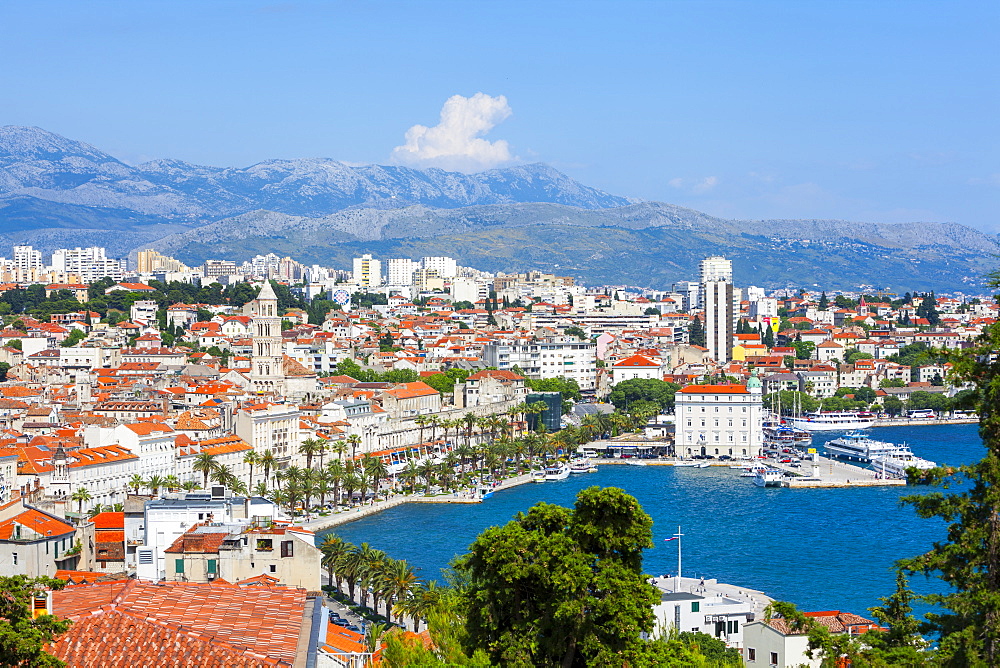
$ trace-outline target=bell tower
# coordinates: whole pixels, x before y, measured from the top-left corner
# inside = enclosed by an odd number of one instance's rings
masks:
[[[283,345],[281,333],[281,319],[278,313],[278,300],[269,281],[266,281],[256,299],[248,304],[250,308],[253,349],[251,356],[251,379],[254,391],[283,394]]]

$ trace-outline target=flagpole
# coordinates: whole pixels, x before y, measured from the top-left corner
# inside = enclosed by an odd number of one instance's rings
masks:
[[[675,593],[680,592],[680,582],[682,567],[682,539],[681,526],[678,524],[678,529],[676,534],[678,550],[678,559],[677,574],[675,580]]]

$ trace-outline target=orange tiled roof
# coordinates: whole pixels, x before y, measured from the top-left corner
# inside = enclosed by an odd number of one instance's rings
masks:
[[[304,590],[289,588],[246,588],[229,585],[204,585],[184,583],[152,583],[129,581],[103,584],[73,586],[53,593],[53,613],[75,622],[48,650],[74,667],[131,668],[135,666],[203,666],[216,668],[291,665],[295,662],[306,598]]]
[[[124,529],[124,512],[111,512],[109,511],[100,513],[93,518],[96,530],[111,529]]]
[[[7,540],[11,539],[15,534],[16,524],[42,536],[56,536],[74,532],[73,526],[61,520],[32,508],[28,509],[0,524],[0,539]]]

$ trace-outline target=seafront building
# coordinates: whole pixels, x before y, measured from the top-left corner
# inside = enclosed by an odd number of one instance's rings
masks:
[[[744,459],[755,458],[763,454],[763,418],[762,385],[758,377],[753,377],[744,385],[690,385],[679,390],[675,396],[676,408],[676,419],[675,452],[682,456],[702,455],[717,458],[721,456]]]

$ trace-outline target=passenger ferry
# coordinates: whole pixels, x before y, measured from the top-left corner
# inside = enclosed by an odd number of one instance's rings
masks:
[[[767,421],[763,427],[764,441],[765,445],[770,445],[782,447],[806,447],[811,444],[813,438],[811,433],[802,429],[798,429],[772,421]]]
[[[824,446],[827,455],[840,459],[865,463],[870,462],[873,457],[888,455],[899,450],[900,446],[887,442],[873,440],[862,431],[852,431],[841,437],[828,441]]]
[[[874,414],[865,412],[846,411],[842,412],[823,412],[811,413],[801,417],[786,417],[786,422],[795,428],[811,432],[822,431],[837,431],[863,429],[873,426],[876,419]]]
[[[876,473],[886,478],[896,478],[905,479],[907,475],[906,471],[910,468],[915,468],[921,471],[925,471],[935,467],[937,463],[915,456],[907,445],[900,445],[893,452],[881,455],[876,455],[871,458],[871,467]]]

